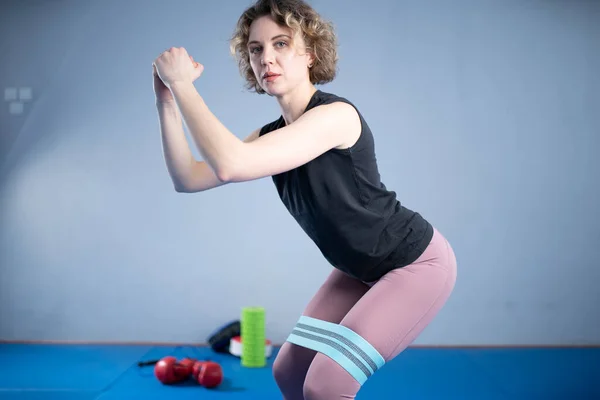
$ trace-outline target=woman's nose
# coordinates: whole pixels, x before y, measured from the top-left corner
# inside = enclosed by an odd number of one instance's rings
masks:
[[[262,61],[263,65],[266,65],[272,63],[274,58],[274,54],[272,49],[268,47],[265,47],[263,50],[262,57]]]

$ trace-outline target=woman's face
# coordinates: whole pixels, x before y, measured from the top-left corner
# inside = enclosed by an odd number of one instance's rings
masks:
[[[311,55],[307,53],[304,41],[300,35],[293,37],[293,29],[278,25],[270,16],[264,16],[254,21],[251,25],[248,46],[251,67],[260,86],[270,95],[282,95],[301,84],[305,84],[309,79],[309,66],[312,60]]]

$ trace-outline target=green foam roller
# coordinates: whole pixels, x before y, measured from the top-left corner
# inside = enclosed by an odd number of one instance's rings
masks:
[[[266,341],[266,336],[265,309],[261,307],[245,307],[242,309],[241,324],[241,329],[240,329],[242,344],[241,363],[243,367],[257,368],[266,366],[266,357],[265,353]]]

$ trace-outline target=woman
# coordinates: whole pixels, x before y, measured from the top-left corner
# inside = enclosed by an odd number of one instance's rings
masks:
[[[281,108],[281,117],[253,131],[245,140],[239,140],[212,113],[192,83],[202,74],[202,67],[182,48],[171,48],[154,61],[154,80],[166,164],[177,191],[200,192],[225,184],[271,176],[283,203],[334,268],[307,306],[295,327],[275,359],[273,369],[274,377],[285,399],[352,399],[368,378],[407,347],[431,321],[449,297],[456,281],[456,259],[448,241],[419,214],[401,205],[395,194],[381,183],[376,161],[373,136],[364,118],[349,100],[316,89],[315,85],[333,81],[337,59],[336,40],[332,27],[302,0],[257,0],[239,19],[231,44],[249,88],[276,98]],[[185,121],[204,161],[195,161],[184,137],[181,118]]]

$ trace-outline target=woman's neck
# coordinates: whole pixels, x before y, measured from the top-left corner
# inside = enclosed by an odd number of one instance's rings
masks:
[[[278,98],[278,102],[280,106],[282,114],[286,124],[289,125],[298,119],[305,111],[312,97],[317,90],[313,84],[304,86],[300,86],[283,96]]]

